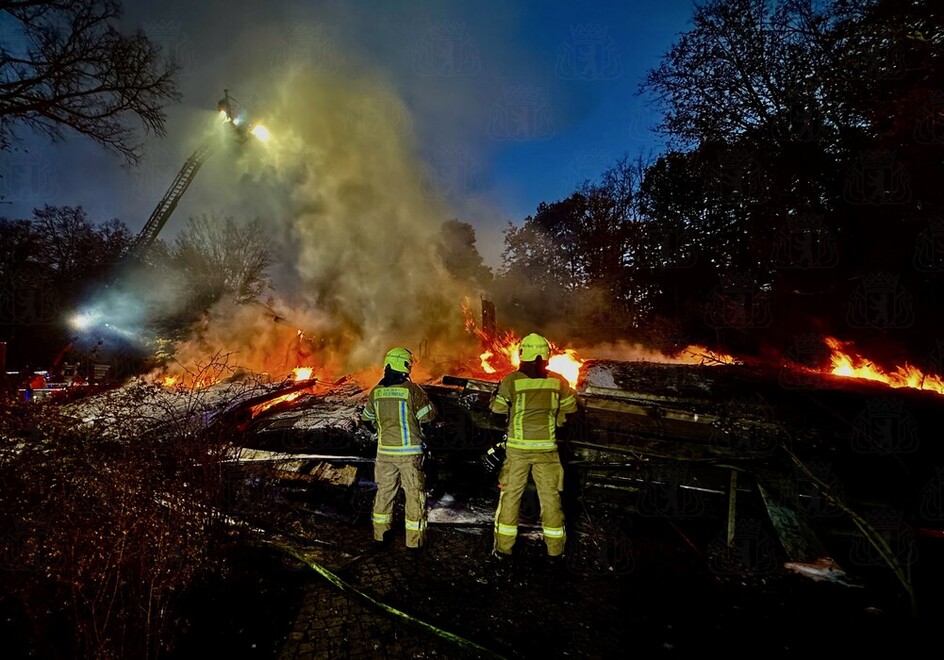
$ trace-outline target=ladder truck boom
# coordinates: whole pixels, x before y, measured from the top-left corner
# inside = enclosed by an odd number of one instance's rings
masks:
[[[210,143],[205,143],[196,149],[186,161],[169,188],[152,213],[144,227],[137,236],[131,248],[132,256],[140,259],[144,257],[158,235],[176,208],[178,203],[202,165],[212,154],[214,150]]]
[[[178,203],[190,185],[200,168],[215,151],[215,145],[212,140],[201,144],[186,161],[163,197],[153,211],[145,225],[133,241],[129,254],[132,259],[143,260],[155,240],[176,208]],[[230,96],[228,90],[224,90],[224,96],[218,103],[217,107],[224,121],[233,128],[237,140],[244,141],[250,135],[258,135],[255,130],[263,128],[249,121],[236,100]]]

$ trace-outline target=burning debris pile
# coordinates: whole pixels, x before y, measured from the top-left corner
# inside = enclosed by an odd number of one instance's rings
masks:
[[[831,365],[819,371],[803,365],[758,366],[692,346],[674,356],[647,355],[648,359],[621,360],[581,357],[582,350],[554,347],[550,368],[573,380],[582,404],[581,412],[565,430],[564,442],[582,497],[598,497],[637,512],[653,507],[653,483],[699,494],[703,509],[736,534],[737,503],[750,500],[759,505],[765,516],[792,521],[790,560],[796,563],[820,561],[824,548],[798,511],[809,506],[809,500],[830,501],[830,510],[880,508],[897,512],[925,533],[937,524],[919,511],[924,492],[935,487],[933,466],[941,462],[941,449],[919,439],[931,430],[944,402],[939,393],[901,383],[875,369],[864,374],[865,360],[833,340]],[[223,419],[234,422],[241,435],[233,460],[260,463],[292,462],[290,469],[312,471],[322,462],[368,466],[375,450],[369,433],[359,425],[359,411],[368,390],[380,373],[367,372],[323,382],[311,370],[298,368],[292,378],[262,385],[256,378],[230,379],[191,390],[153,385],[148,391],[173,420],[182,404],[204,423]],[[443,421],[429,431],[428,448],[446,472],[460,464],[477,464],[484,452],[502,436],[502,424],[488,412],[488,400],[500,377],[515,368],[517,336],[511,331],[490,335],[470,325],[481,345],[478,356],[455,361],[453,373],[425,372],[418,380],[442,412]],[[113,402],[83,402],[83,420],[113,406]],[[844,374],[847,364],[859,365],[854,378]],[[928,375],[915,384],[933,386],[936,378]]]
[[[568,568],[581,576],[624,572],[623,556],[600,551],[617,534],[638,535],[653,527],[669,531],[704,559],[713,577],[742,584],[763,584],[779,573],[794,574],[845,589],[878,584],[891,602],[934,603],[923,578],[944,520],[939,471],[944,450],[931,442],[944,402],[939,393],[830,373],[834,367],[760,366],[693,346],[672,357],[625,347],[574,348],[554,346],[554,367],[574,382],[582,407],[562,431],[561,450],[565,465],[565,508],[568,512]],[[222,491],[206,501],[216,508],[174,505],[174,511],[218,511],[215,520],[238,521],[264,537],[307,540],[307,556],[335,557],[341,567],[365,560],[363,551],[310,534],[315,525],[366,526],[373,492],[374,437],[359,423],[361,406],[380,372],[367,370],[330,379],[320,376],[318,352],[300,357],[307,363],[273,374],[252,372],[218,358],[184,371],[192,380],[182,382],[159,370],[113,389],[59,405],[58,412],[91,435],[141,447],[166,444],[169,437],[188,442],[190,467],[202,467],[192,447],[217,447],[216,461],[205,463],[223,477]],[[489,535],[496,496],[495,476],[481,463],[482,454],[503,436],[503,423],[488,412],[488,401],[500,377],[515,368],[516,333],[483,333],[472,327],[474,349],[448,363],[421,353],[417,380],[442,414],[427,436],[429,526],[484,539]],[[525,494],[522,538],[538,535],[540,522],[527,516],[538,510]],[[160,507],[183,500],[160,489]]]

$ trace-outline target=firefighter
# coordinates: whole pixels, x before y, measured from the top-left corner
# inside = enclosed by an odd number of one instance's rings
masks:
[[[567,415],[577,411],[577,398],[568,381],[558,374],[546,371],[551,347],[542,335],[532,333],[523,338],[520,345],[520,368],[502,379],[490,402],[491,412],[507,415],[506,456],[499,475],[500,493],[494,521],[494,555],[501,560],[511,555],[518,531],[520,501],[530,475],[533,479],[538,494],[543,535],[549,557],[556,560],[563,556],[566,538],[560,493],[563,489],[563,469],[557,448],[557,428],[565,423]]]
[[[386,534],[392,526],[394,500],[402,486],[405,502],[406,547],[418,550],[424,546],[426,525],[426,496],[423,463],[424,442],[422,425],[431,422],[436,418],[437,412],[424,390],[409,379],[414,358],[407,348],[397,347],[389,350],[384,357],[384,377],[370,392],[362,416],[363,421],[376,430],[378,442],[375,464],[375,479],[377,486],[372,515],[374,541],[379,545],[384,544]]]

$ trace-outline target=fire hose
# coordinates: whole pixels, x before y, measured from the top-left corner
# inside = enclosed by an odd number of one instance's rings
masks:
[[[324,578],[333,585],[378,609],[401,620],[406,623],[454,644],[467,651],[474,653],[475,657],[500,659],[504,657],[472,641],[433,625],[377,600],[343,580],[335,574],[320,564],[307,557],[296,549],[284,544],[266,540],[270,545],[302,562]]]

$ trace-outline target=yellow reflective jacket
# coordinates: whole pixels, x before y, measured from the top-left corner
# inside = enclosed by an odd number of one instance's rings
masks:
[[[548,373],[546,378],[531,378],[519,370],[503,378],[496,393],[491,400],[490,409],[497,414],[508,414],[507,448],[540,452],[553,451],[557,448],[556,428],[564,424],[566,415],[577,411],[577,400],[575,392],[564,377],[552,372]]]
[[[362,419],[376,425],[378,437],[378,454],[389,455],[400,455],[421,454],[423,450],[423,434],[420,424],[433,421],[436,417],[436,411],[423,388],[410,381],[405,381],[395,385],[376,385],[369,394],[368,400],[362,413]]]

